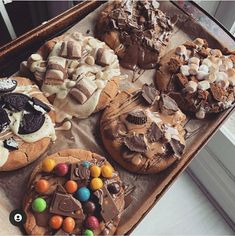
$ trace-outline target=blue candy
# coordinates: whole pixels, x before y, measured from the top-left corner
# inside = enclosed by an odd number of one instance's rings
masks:
[[[85,167],[88,168],[89,168],[91,164],[89,163],[91,162],[85,161],[81,164]]]
[[[86,187],[82,187],[80,188],[76,191],[75,196],[77,199],[83,202],[89,200],[90,196],[90,190]]]

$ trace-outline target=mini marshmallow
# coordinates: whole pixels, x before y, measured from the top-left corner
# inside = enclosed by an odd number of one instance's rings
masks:
[[[188,63],[190,64],[194,64],[199,66],[200,62],[200,59],[196,57],[193,57],[189,59]]]
[[[208,56],[208,60],[209,58],[212,63],[213,64],[218,66],[222,65],[222,59],[214,56],[213,55],[209,57]]]
[[[98,71],[96,74],[96,79],[98,80],[102,80],[103,76],[103,72],[102,71]]]
[[[216,75],[216,82],[227,79],[228,77],[228,75],[224,72],[217,72]]]
[[[228,70],[228,66],[224,63],[219,66],[219,71],[222,72],[226,72]]]
[[[222,61],[223,64],[221,65],[225,64],[227,67],[227,69],[229,69],[233,68],[233,63],[231,59],[229,58],[223,58]]]
[[[199,119],[204,119],[205,118],[205,114],[206,114],[204,109],[202,108],[201,108],[196,112],[195,116]]]
[[[67,80],[66,86],[67,88],[71,88],[75,86],[76,85],[76,81],[73,81],[69,80],[68,82]]]
[[[190,75],[189,72],[189,66],[187,65],[182,65],[180,68],[180,72],[185,76],[189,76]]]
[[[208,76],[209,74],[203,71],[198,71],[197,74],[197,79],[200,80],[205,80]]]
[[[176,54],[181,56],[182,55],[186,55],[187,54],[187,50],[185,46],[183,45],[181,45],[177,47],[175,51]]]
[[[235,86],[235,77],[228,77],[228,80],[231,86]]]
[[[209,68],[212,64],[211,60],[207,59],[209,58],[204,58],[206,59],[203,59],[202,63],[203,65],[207,65]]]
[[[190,64],[189,69],[190,76],[191,75],[197,75],[198,70],[199,66],[195,64]]]
[[[41,55],[39,54],[33,54],[29,57],[34,61],[41,61],[42,59]]]
[[[206,80],[202,81],[201,80],[198,84],[198,89],[205,90],[209,89],[210,87],[210,83]]]
[[[209,71],[209,69],[207,65],[204,64],[200,65],[200,66],[198,70],[200,71],[204,71],[202,72],[208,73]]]
[[[96,85],[98,89],[102,89],[106,86],[106,82],[103,80],[95,80]]]
[[[222,52],[218,49],[211,49],[210,52],[210,54],[217,57],[221,57],[222,56]]]
[[[230,83],[228,79],[224,80],[222,80],[217,83],[218,85],[224,89],[227,89],[228,88]]]
[[[200,38],[196,38],[193,42],[198,46],[203,46],[204,44],[204,40]]]
[[[186,86],[186,91],[190,93],[193,93],[197,91],[197,88],[198,84],[194,81],[189,81],[189,82]]]

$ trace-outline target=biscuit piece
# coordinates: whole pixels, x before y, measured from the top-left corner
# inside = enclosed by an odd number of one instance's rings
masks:
[[[41,85],[41,89],[53,104],[56,110],[56,121],[61,122],[66,118],[70,119],[73,117],[82,118],[86,118],[92,114],[105,108],[113,97],[117,94],[119,83],[119,77],[120,73],[118,59],[114,52],[104,43],[90,36],[83,36],[81,33],[76,32],[63,35],[48,42],[39,49],[37,53],[31,55],[27,62],[27,66],[31,73],[33,73],[34,77]]]
[[[14,77],[7,79],[1,79],[1,86],[4,87],[4,80],[7,86],[12,82],[17,85],[12,91],[0,94],[0,151],[1,155],[0,162],[0,171],[8,171],[20,168],[27,165],[36,159],[45,152],[51,142],[56,139],[54,127],[55,114],[51,106],[45,96],[39,91],[38,87],[29,80],[29,79],[21,77]]]
[[[111,155],[114,160],[130,171],[136,173],[147,174],[160,172],[171,165],[177,160],[182,157],[185,147],[183,123],[186,117],[179,109],[175,101],[165,94],[160,95],[158,91],[153,87],[145,84],[142,89],[135,91],[125,91],[120,93],[105,110],[100,121],[100,130],[105,148]]]
[[[120,64],[125,68],[133,70],[137,67],[145,69],[151,69],[155,67],[159,61],[160,57],[164,54],[164,50],[168,43],[178,17],[171,19],[165,15],[162,11],[158,9],[159,4],[156,0],[146,1],[140,1],[128,0],[126,1],[114,1],[107,6],[100,14],[97,19],[97,23],[95,29],[95,33],[98,38],[108,44],[115,52],[119,56]]]
[[[24,227],[28,235],[34,235],[82,235],[86,229],[92,230],[94,235],[113,235],[119,223],[124,207],[124,190],[118,174],[111,166],[104,157],[89,151],[74,149],[68,149],[56,153],[47,157],[42,163],[37,166],[31,175],[24,201],[23,208],[27,216],[27,220]],[[35,207],[33,202],[38,198],[46,200],[46,208],[42,209]],[[61,219],[61,224],[54,225],[52,218],[56,215]],[[70,216],[70,222],[75,222],[72,228],[66,227],[66,218]],[[98,178],[103,184],[94,189],[93,182]],[[50,163],[54,163],[52,167],[48,170],[47,165],[45,160],[49,160]],[[94,169],[101,168],[101,172],[94,172]],[[46,183],[40,188],[40,180]],[[80,189],[85,189],[82,194]],[[72,181],[72,189],[70,186]],[[42,211],[39,214],[38,210]],[[95,178],[91,176],[98,176]]]
[[[199,119],[204,119],[208,113],[217,113],[225,110],[234,104],[235,96],[235,65],[230,54],[224,56],[219,49],[213,49],[209,48],[207,42],[200,38],[198,38],[193,41],[188,41],[171,51],[162,58],[160,62],[160,66],[156,73],[156,84],[158,89],[167,93],[173,98],[175,99],[179,106],[183,111],[193,113]],[[175,60],[179,64],[173,63]],[[172,67],[174,67],[174,71],[172,71]]]

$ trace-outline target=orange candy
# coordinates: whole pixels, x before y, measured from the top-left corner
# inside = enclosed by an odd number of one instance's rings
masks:
[[[36,183],[35,188],[38,193],[43,193],[47,192],[49,188],[49,184],[47,180],[43,179],[41,179]]]
[[[49,223],[50,227],[53,229],[58,229],[62,226],[63,220],[63,218],[62,217],[58,215],[55,215],[51,217]]]
[[[75,225],[75,220],[71,217],[66,217],[63,222],[63,226],[62,226],[64,231],[68,233],[72,233],[73,229],[74,231]]]
[[[73,193],[77,191],[78,186],[76,182],[72,180],[70,180],[66,182],[65,187],[68,193]]]

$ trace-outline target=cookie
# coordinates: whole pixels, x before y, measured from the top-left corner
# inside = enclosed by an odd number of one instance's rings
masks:
[[[95,29],[95,33],[96,37],[103,41],[113,49],[118,56],[121,64],[124,68],[135,70],[136,68],[149,69],[155,68],[160,58],[164,54],[164,50],[168,43],[178,17],[171,19],[165,15],[162,11],[158,9],[159,5],[158,1],[139,1],[129,0],[127,1],[113,1],[104,8],[97,18],[97,23]]]
[[[80,33],[76,32],[63,35],[48,42],[39,49],[36,53],[31,55],[27,62],[22,63],[26,66],[21,65],[21,74],[27,68],[33,75],[34,79],[38,81],[41,85],[41,89],[48,98],[53,104],[56,110],[56,121],[61,122],[66,118],[70,119],[74,117],[83,119],[88,117],[92,114],[105,108],[117,93],[119,84],[119,78],[120,72],[118,59],[114,52],[104,43],[90,36],[84,36]]]
[[[113,235],[117,229],[124,207],[124,191],[123,186],[118,174],[104,157],[89,151],[74,149],[67,149],[49,156],[40,164],[36,167],[31,176],[23,204],[23,208],[27,216],[27,220],[24,227],[28,235]]]
[[[6,78],[0,79],[1,92],[0,95],[0,151],[1,155],[0,162],[0,171],[8,171],[20,168],[30,163],[39,157],[41,154],[45,152],[51,142],[56,139],[54,126],[55,114],[53,109],[46,98],[34,83],[33,85],[29,79],[21,77],[14,77],[12,78]],[[15,85],[12,88],[11,85]]]
[[[208,43],[204,39],[198,38],[193,41],[188,41],[174,49],[167,54],[161,59],[159,68],[156,73],[156,85],[159,90],[168,93],[168,95],[175,99],[182,110],[194,114],[199,119],[204,119],[208,114],[221,112],[230,107],[234,104],[235,96],[235,64],[234,55],[223,55],[219,49],[212,49],[208,47]]]
[[[175,101],[165,94],[161,94],[151,85],[145,84],[142,89],[134,91],[124,91],[119,94],[104,111],[100,121],[100,130],[103,142],[106,149],[110,154],[112,158],[128,170],[135,173],[145,174],[156,173],[165,169],[181,158],[185,148],[185,141],[184,137],[185,133],[183,126],[186,117],[179,109]]]

